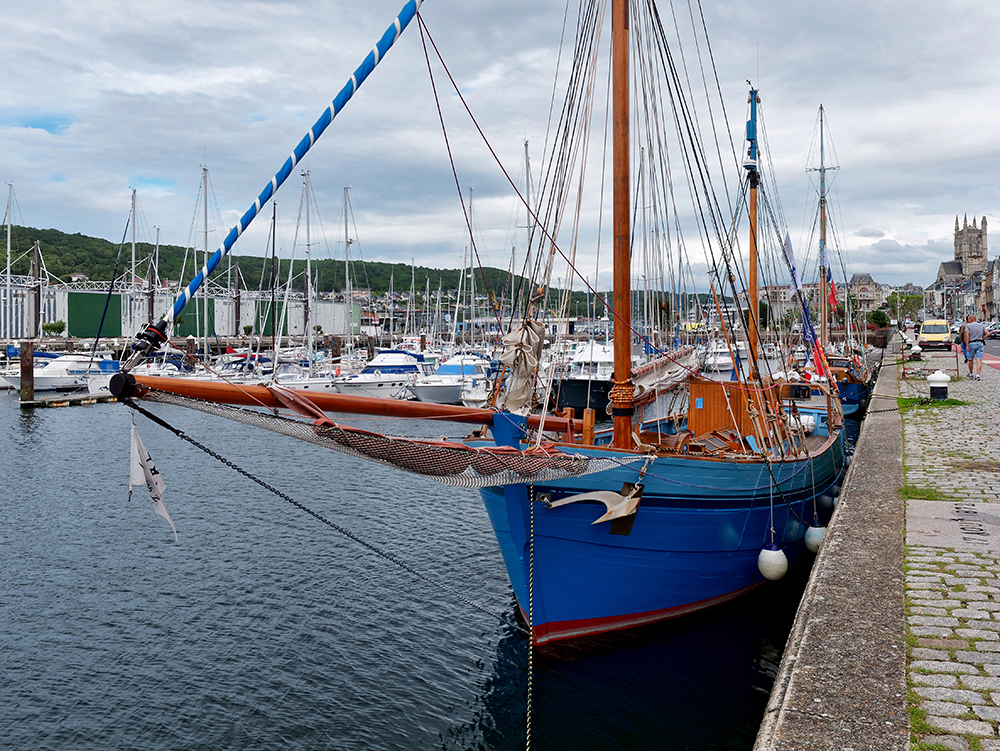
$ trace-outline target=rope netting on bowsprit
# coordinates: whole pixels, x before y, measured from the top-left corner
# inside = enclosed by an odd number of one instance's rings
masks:
[[[197,410],[302,440],[340,452],[419,475],[451,485],[473,488],[558,480],[590,474],[618,467],[620,463],[611,460],[564,453],[544,444],[538,448],[524,451],[509,447],[472,447],[446,440],[431,440],[388,435],[337,424],[317,425],[276,414],[211,402],[149,389],[142,395],[142,401],[171,404]]]

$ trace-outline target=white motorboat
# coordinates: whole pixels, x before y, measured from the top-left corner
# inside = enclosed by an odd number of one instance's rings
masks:
[[[337,376],[332,379],[332,387],[339,394],[385,398],[407,399],[409,395],[408,387],[424,374],[422,368],[424,363],[422,355],[398,350],[381,350],[358,374]]]
[[[119,363],[111,353],[86,354],[78,353],[71,353],[43,361],[35,360],[33,370],[34,391],[66,391],[87,390],[87,377],[113,374],[119,370]],[[20,374],[19,369],[17,373],[6,373],[2,379],[7,388],[20,389]]]
[[[491,369],[491,362],[479,354],[461,354],[448,359],[439,366],[431,375],[418,377],[415,382],[408,387],[410,392],[420,401],[441,404],[461,404],[463,392],[474,390],[479,382],[487,382]]]
[[[742,362],[746,362],[747,354],[747,347],[745,341],[728,342],[721,339],[716,339],[709,343],[705,364],[703,369],[707,371],[719,372],[732,371],[734,367],[733,353],[735,352]]]
[[[298,390],[320,391],[327,393],[338,393],[334,380],[341,376],[339,365],[333,370],[318,371],[310,375],[308,369],[300,364],[284,362],[278,365],[274,372],[274,382],[283,387]]]

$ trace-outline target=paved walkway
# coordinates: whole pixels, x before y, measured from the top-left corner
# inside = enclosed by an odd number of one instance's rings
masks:
[[[906,523],[905,579],[911,748],[971,751],[1000,751],[1000,504],[1000,477],[1000,359],[990,358],[979,381],[964,379],[949,385],[949,396],[970,403],[965,406],[910,409],[902,413],[904,494],[907,498]],[[926,380],[899,381],[900,396],[926,396],[929,392]]]
[[[904,557],[905,513],[899,490],[903,483],[901,421],[896,405],[897,381],[894,354],[887,357],[875,388],[876,397],[871,403],[837,507],[812,571],[787,642],[755,746],[755,751],[904,751],[910,747],[910,725],[907,709],[907,693],[904,588]]]

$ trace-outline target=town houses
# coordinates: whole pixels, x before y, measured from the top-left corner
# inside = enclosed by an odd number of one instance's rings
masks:
[[[979,222],[974,216],[970,225],[967,217],[960,223],[956,216],[954,232],[954,258],[940,263],[935,281],[925,288],[910,283],[897,287],[877,282],[869,273],[854,273],[845,285],[842,280],[834,279],[838,309],[852,311],[852,315],[860,317],[879,309],[884,309],[891,319],[896,318],[896,311],[886,306],[891,301],[922,294],[924,316],[956,320],[973,313],[981,320],[996,321],[1000,312],[1000,259],[988,259],[987,220],[985,216]],[[797,314],[798,303],[788,284],[763,287],[759,292],[759,300],[767,304],[774,318]],[[814,282],[802,284],[802,291],[811,308],[815,310],[819,304],[820,284]]]
[[[912,284],[906,285],[911,291],[876,282],[870,274],[853,274],[846,284],[835,282],[838,308],[846,310],[850,309],[854,315],[865,315],[870,312],[882,308],[891,294],[895,291],[904,294],[921,294],[920,288],[914,288]],[[758,298],[767,304],[775,317],[784,317],[798,309],[798,304],[789,285],[774,285],[761,288]],[[802,284],[802,291],[811,309],[815,310],[819,305],[821,284],[814,282]]]

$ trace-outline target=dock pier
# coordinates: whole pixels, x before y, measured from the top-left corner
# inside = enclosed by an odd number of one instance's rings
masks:
[[[880,376],[837,507],[800,604],[756,742],[755,751],[802,751],[809,749],[848,751],[1000,750],[1000,505],[1000,457],[1000,359],[987,356],[981,382],[962,377],[949,385],[949,401],[897,409],[897,397],[929,397],[927,380],[898,377],[901,352],[898,339],[886,349]]]
[[[30,400],[20,399],[19,403],[22,408],[43,408],[85,405],[118,401],[117,397],[108,394],[104,395],[95,395],[84,392],[71,392],[34,398]]]

